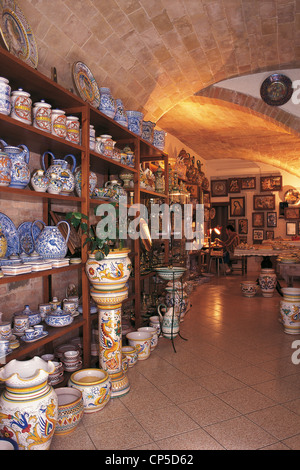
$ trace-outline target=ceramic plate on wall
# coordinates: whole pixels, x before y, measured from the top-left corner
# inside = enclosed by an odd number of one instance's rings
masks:
[[[80,96],[83,100],[88,102],[93,107],[99,108],[100,102],[100,94],[98,86],[96,81],[93,75],[87,65],[79,61],[73,64],[73,77],[76,88]]]
[[[20,252],[20,245],[19,238],[16,227],[15,226],[9,217],[3,213],[0,212],[0,223],[1,229],[7,241],[7,247],[6,258],[13,254],[19,254]]]
[[[0,0],[0,31],[5,44],[9,51],[32,67],[37,68],[38,62],[38,52],[36,42],[30,26],[22,11],[15,0]]]
[[[41,229],[36,225],[33,226],[33,238],[32,235],[32,223],[34,222],[22,222],[17,229],[18,237],[19,235],[20,245],[20,253],[25,253],[29,255],[33,252],[35,248],[35,244],[34,242],[37,238],[41,231]]]
[[[280,106],[288,102],[292,95],[293,91],[292,82],[290,78],[282,74],[275,73],[266,78],[262,83],[260,91],[261,97],[268,105],[275,106]]]

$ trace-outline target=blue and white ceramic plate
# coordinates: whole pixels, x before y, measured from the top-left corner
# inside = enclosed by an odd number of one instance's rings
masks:
[[[35,241],[39,235],[41,231],[41,229],[35,224],[33,227],[33,238],[32,235],[32,226],[33,222],[27,221],[29,222],[24,222],[17,227],[17,232],[19,237],[20,245],[20,253],[25,253],[29,255],[34,252],[35,246]]]
[[[79,61],[73,64],[73,77],[76,88],[80,96],[83,100],[87,102],[94,107],[98,108],[100,103],[100,94],[98,86],[96,81],[92,73],[86,64]]]
[[[20,243],[19,238],[16,227],[15,226],[9,217],[3,213],[0,212],[0,225],[3,233],[6,238],[7,242],[7,247],[6,258],[13,254],[19,254],[20,252]]]
[[[15,0],[0,0],[0,31],[5,44],[9,51],[32,67],[37,68],[38,62],[38,50],[34,36],[30,26],[24,14]]]

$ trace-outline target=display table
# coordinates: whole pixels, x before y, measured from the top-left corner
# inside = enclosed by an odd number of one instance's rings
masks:
[[[278,269],[280,274],[286,282],[288,287],[292,287],[293,285],[293,278],[299,276],[300,276],[300,263],[280,263],[279,261],[278,265]]]

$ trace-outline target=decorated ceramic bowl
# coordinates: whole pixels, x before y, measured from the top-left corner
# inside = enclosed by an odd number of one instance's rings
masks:
[[[161,268],[156,268],[155,270],[160,278],[166,281],[171,281],[175,280],[180,279],[186,270],[186,268],[180,267],[159,267]]]
[[[254,297],[256,294],[258,290],[258,286],[256,282],[257,281],[244,281],[239,285],[241,285],[241,289],[242,293],[245,297]]]
[[[73,322],[74,318],[71,313],[61,314],[49,313],[51,314],[46,315],[45,319],[45,323],[49,326],[56,327],[63,327],[69,325]]]
[[[138,360],[146,360],[150,355],[150,350],[152,335],[148,332],[135,331],[133,332],[127,333],[126,338],[128,339],[129,345],[136,348],[138,355]]]
[[[55,428],[55,435],[61,435],[68,434],[74,431],[80,422],[82,418],[84,413],[84,409],[82,393],[81,391],[75,388],[69,387],[63,387],[61,388],[56,388],[55,391],[57,395],[58,399],[58,417]]]
[[[87,369],[82,369],[77,371],[72,374],[67,385],[70,387],[76,388],[82,392],[85,413],[92,413],[101,410],[108,402],[110,400],[112,387],[111,380],[107,372],[101,369],[91,368]]]

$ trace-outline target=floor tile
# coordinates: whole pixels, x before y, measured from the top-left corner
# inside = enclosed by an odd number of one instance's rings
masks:
[[[286,439],[295,435],[299,433],[300,427],[300,416],[280,405],[276,405],[265,409],[248,414],[247,417],[250,419],[262,428],[280,440]]]
[[[230,369],[228,372],[229,374],[242,382],[248,385],[259,383],[273,379],[275,377],[271,373],[267,372],[260,367],[254,366],[252,365],[247,367],[234,369]]]
[[[268,433],[245,417],[240,417],[225,421],[205,427],[205,430],[218,442],[228,450],[256,450],[269,445],[273,444],[278,441],[276,438]]]
[[[224,450],[224,448],[214,439],[207,433],[202,429],[198,429],[193,431],[188,432],[175,436],[166,439],[158,440],[157,444],[161,450],[166,450],[170,449],[175,450]]]
[[[174,403],[178,405],[193,400],[204,397],[210,395],[210,392],[196,383],[191,379],[187,378],[177,383],[158,385],[158,389],[165,395]],[[157,402],[156,396],[154,401]]]
[[[105,425],[97,426],[99,425],[94,425],[87,428],[87,432],[94,444],[97,450],[114,450],[118,449],[121,450],[130,449],[135,447],[154,442],[151,438],[140,424],[136,421],[134,417],[126,417],[128,418],[118,419]]]
[[[201,426],[205,426],[222,421],[230,419],[241,414],[231,407],[215,396],[210,396],[203,398],[199,399],[189,402],[181,404],[180,408]]]
[[[199,384],[208,390],[212,393],[217,394],[227,391],[231,390],[235,390],[244,387],[244,383],[236,379],[229,374],[225,372],[219,371],[218,373],[203,377],[195,378],[195,383]]]
[[[136,419],[150,436],[156,441],[160,439],[172,436],[199,428],[196,422],[192,419],[178,407],[174,405],[159,409],[150,411],[146,411],[142,413],[135,414]]]
[[[250,387],[245,387],[237,390],[229,391],[218,395],[219,398],[238,411],[242,414],[250,413],[251,411],[255,411],[261,409],[274,405],[274,401],[257,391]]]

